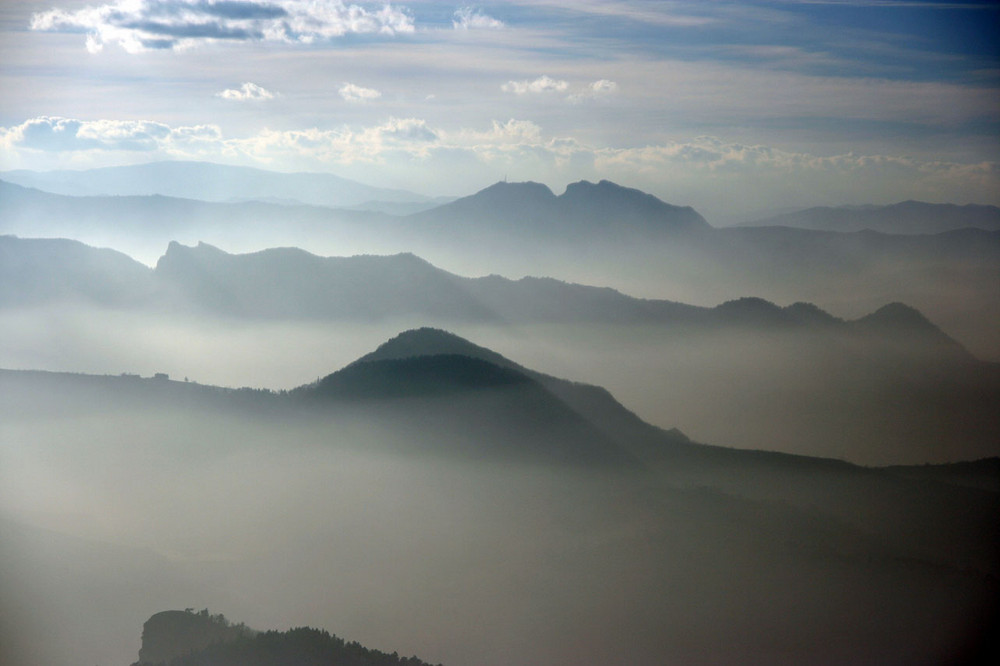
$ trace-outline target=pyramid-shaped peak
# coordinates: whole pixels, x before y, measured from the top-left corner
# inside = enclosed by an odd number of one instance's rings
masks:
[[[931,322],[917,309],[900,302],[893,302],[881,307],[874,312],[864,317],[860,321],[870,324],[885,326],[901,327],[919,329],[938,329],[935,325]]]
[[[459,336],[444,330],[426,327],[404,331],[382,344],[374,351],[358,359],[355,363],[392,359],[402,359],[422,356],[459,355],[483,360],[506,367],[519,367],[497,353],[473,343]]]

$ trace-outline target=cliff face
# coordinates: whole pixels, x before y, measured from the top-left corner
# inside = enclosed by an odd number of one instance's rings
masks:
[[[186,611],[163,611],[152,616],[143,624],[142,642],[137,663],[132,666],[166,663],[173,659],[202,649],[212,644],[230,642],[244,636],[256,633],[242,625],[232,625],[221,615],[210,615],[207,609],[199,612]]]

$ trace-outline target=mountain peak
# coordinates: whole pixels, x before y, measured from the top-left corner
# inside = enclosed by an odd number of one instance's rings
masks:
[[[420,220],[460,220],[464,225],[471,220],[481,221],[478,226],[501,225],[504,231],[513,227],[530,228],[533,233],[553,234],[565,239],[566,234],[603,236],[618,239],[629,236],[637,240],[647,240],[650,233],[658,234],[666,231],[711,229],[703,217],[691,208],[668,204],[650,194],[605,180],[596,183],[581,181],[568,185],[564,193],[557,196],[545,185],[534,182],[498,182],[470,196],[459,199],[443,206],[416,214]]]
[[[939,348],[949,350],[961,359],[971,359],[971,355],[961,344],[952,338],[924,316],[919,310],[903,303],[894,302],[883,306],[874,312],[857,320],[856,324],[867,330],[900,342],[906,339]]]
[[[585,180],[569,184],[558,200],[568,213],[579,217],[606,221],[639,223],[642,227],[652,223],[657,228],[689,229],[708,228],[708,224],[693,208],[668,204],[655,196],[637,189],[623,186],[607,180],[601,180],[596,184]]]
[[[881,307],[874,312],[858,320],[868,324],[883,327],[918,329],[932,329],[937,330],[936,326],[932,323],[917,309],[900,302],[893,302]]]
[[[477,345],[455,334],[437,328],[424,327],[405,331],[382,344],[374,351],[358,359],[354,364],[380,360],[403,359],[422,356],[453,355],[466,356],[506,367],[520,367],[499,354],[488,349]]]
[[[490,196],[500,194],[507,196],[514,194],[519,196],[530,195],[541,198],[555,198],[555,195],[549,187],[541,183],[530,181],[511,182],[505,181],[498,181],[471,196]]]

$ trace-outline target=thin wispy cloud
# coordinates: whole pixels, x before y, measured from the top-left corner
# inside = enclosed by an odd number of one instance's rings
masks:
[[[529,81],[509,81],[501,86],[502,91],[519,95],[536,93],[557,92],[564,92],[568,89],[569,85],[568,81],[553,79],[545,74],[536,79]]]
[[[470,7],[459,8],[454,14],[453,25],[454,29],[500,29],[505,27],[504,22],[483,13]]]
[[[86,48],[93,53],[101,51],[106,44],[117,44],[130,53],[152,50],[189,48],[205,42],[246,42],[265,41],[308,44],[352,34],[375,34],[388,36],[415,32],[413,17],[405,10],[388,4],[373,10],[335,0],[118,0],[108,4],[88,6],[74,10],[54,9],[36,13],[31,17],[30,28],[36,31],[75,33],[86,33]]]
[[[251,82],[245,82],[237,89],[227,89],[217,93],[217,96],[230,101],[264,101],[274,99],[277,94]]]
[[[586,85],[584,89],[569,96],[570,101],[577,102],[592,98],[607,97],[615,94],[618,90],[618,86],[616,82],[606,79],[600,79]]]
[[[373,100],[381,97],[381,92],[374,89],[362,87],[352,83],[346,83],[340,87],[338,91],[341,97],[349,102],[363,102]]]

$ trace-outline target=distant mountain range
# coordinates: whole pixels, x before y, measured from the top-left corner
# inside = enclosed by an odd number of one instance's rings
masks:
[[[739,226],[784,226],[815,230],[849,232],[868,230],[891,234],[935,234],[967,228],[995,231],[1000,230],[1000,207],[985,205],[973,205],[937,204],[915,201],[907,201],[889,205],[881,205],[826,207],[815,207],[743,223]]]
[[[865,335],[914,335],[956,358],[972,360],[964,349],[914,309],[897,302],[854,322],[845,322],[806,302],[780,307],[764,299],[745,297],[710,308],[662,300],[632,298],[612,289],[568,283],[548,278],[460,277],[436,267],[411,253],[387,256],[320,257],[296,248],[276,248],[237,256],[201,242],[194,248],[171,242],[153,270],[113,250],[94,248],[66,239],[27,239],[0,235],[0,308],[48,303],[70,302],[150,308],[193,307],[210,314],[256,318],[359,320],[365,321],[412,317],[441,322],[528,323],[532,322],[646,324],[714,329],[736,327],[809,328],[856,332]]]
[[[189,161],[163,161],[144,164],[81,170],[67,170],[43,172],[21,170],[0,172],[0,179],[18,185],[56,194],[75,196],[145,196],[154,195],[223,203],[254,201],[287,205],[311,205],[341,208],[375,209],[395,205],[407,210],[426,205],[439,205],[442,201],[403,190],[374,187],[330,174],[316,173],[281,173],[253,168]]]
[[[0,312],[30,312],[34,308],[92,307],[128,312],[151,323],[181,313],[258,322],[321,322],[330,326],[369,324],[450,327],[457,326],[530,327],[535,336],[576,334],[608,336],[608,344],[629,354],[631,336],[649,341],[640,353],[656,355],[648,365],[660,369],[656,376],[634,376],[635,388],[654,381],[660,398],[630,394],[630,400],[645,400],[645,409],[669,410],[673,421],[722,443],[736,439],[744,446],[797,451],[807,444],[810,451],[854,460],[896,462],[939,461],[988,455],[1000,434],[1000,420],[992,407],[1000,396],[1000,366],[981,362],[913,307],[893,302],[855,320],[840,319],[807,302],[781,307],[764,299],[743,297],[711,307],[631,297],[617,291],[541,278],[461,277],[438,268],[412,254],[322,258],[294,248],[279,248],[237,256],[204,244],[193,247],[172,243],[153,270],[115,251],[95,249],[69,240],[27,239],[0,236]],[[745,414],[739,421],[713,418],[715,408]],[[564,400],[573,392],[533,377]],[[619,413],[618,426],[631,428],[635,422]],[[586,396],[570,400],[583,405]]]
[[[378,212],[256,202],[216,203],[159,196],[67,197],[0,182],[0,232],[28,237],[66,237],[94,245],[117,247],[151,265],[171,240],[193,245],[201,241],[241,252],[276,246],[299,246],[318,254],[413,253],[461,274],[546,275],[577,283],[608,285],[627,292],[703,304],[718,303],[752,293],[772,301],[811,301],[831,310],[871,311],[888,302],[901,301],[919,309],[983,357],[1000,361],[1000,231],[968,228],[936,234],[887,234],[875,231],[821,231],[780,226],[712,228],[692,209],[674,206],[639,191],[606,182],[573,184],[559,197],[538,183],[498,183],[474,195],[416,214],[399,216]]]

